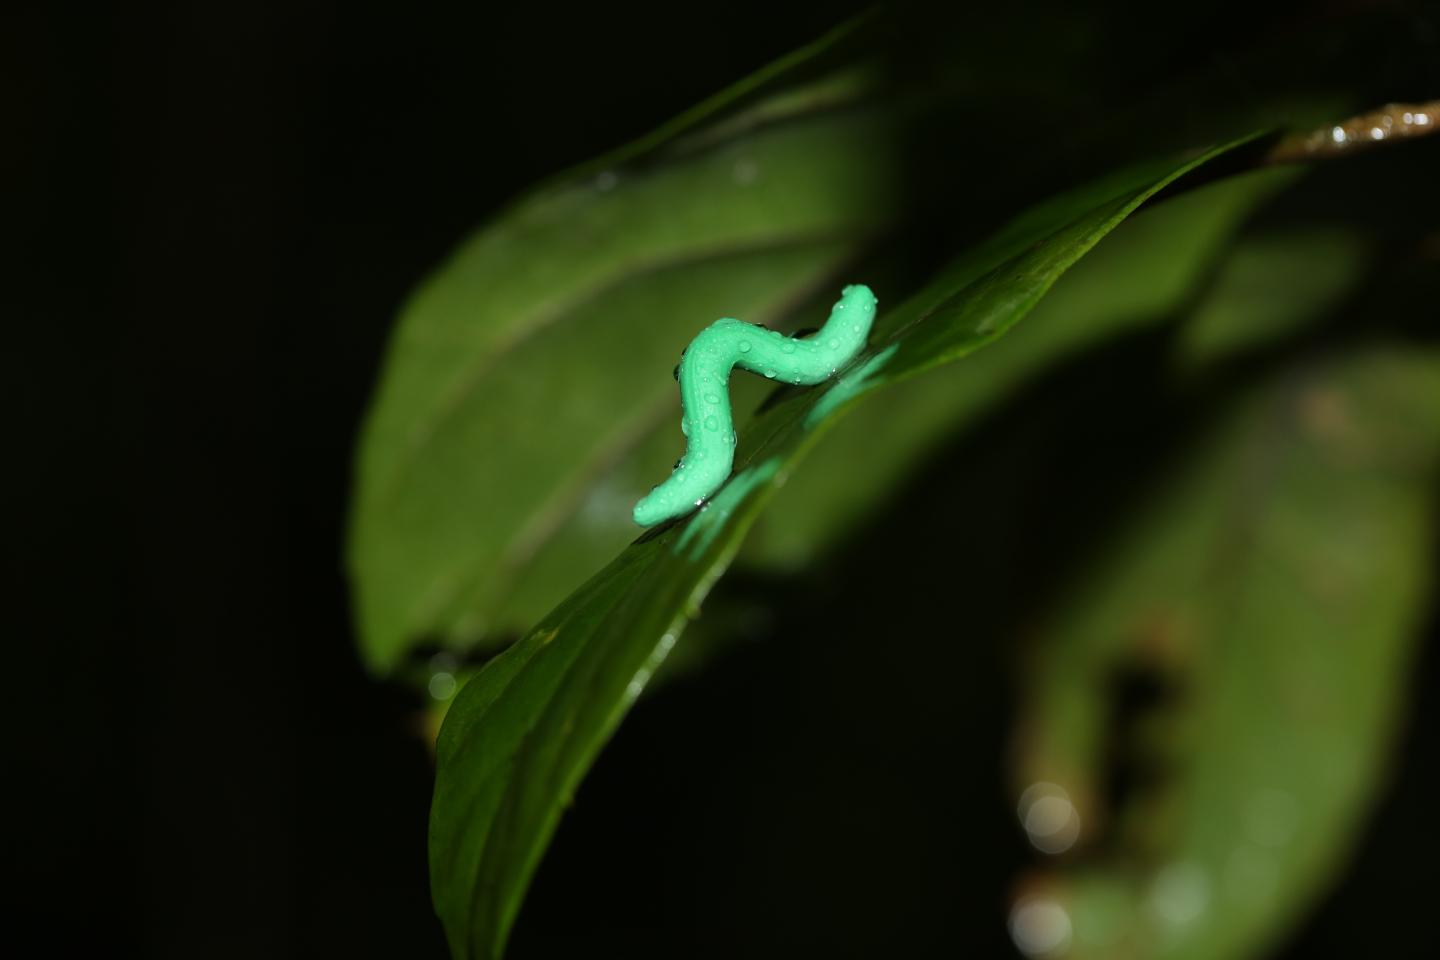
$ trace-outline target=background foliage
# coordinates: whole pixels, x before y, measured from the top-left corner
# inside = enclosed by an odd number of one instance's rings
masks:
[[[1043,3],[894,16],[826,49],[805,48],[842,14],[835,6],[745,4],[628,16],[622,9],[222,2],[94,12],[23,7],[3,36],[18,265],[5,285],[16,418],[12,722],[14,938],[112,956],[445,956],[427,882],[426,825],[435,778],[432,732],[455,687],[511,644],[633,540],[623,509],[674,460],[672,350],[739,292],[778,325],[811,325],[844,277],[872,281],[892,315],[1021,212],[1069,190],[1275,126],[1305,131],[1386,102],[1436,97],[1439,29],[1430,3],[1195,7],[1179,27],[1107,5]],[[744,521],[750,533],[557,821],[489,864],[519,903],[508,955],[1013,954],[1017,937],[1035,951],[1064,908],[1074,955],[1407,953],[1429,943],[1436,735],[1432,494],[1435,147],[1419,142],[1302,165],[1264,166],[1266,141],[1210,161],[1144,205],[1074,264],[1010,331],[949,364],[872,390],[827,425],[766,506],[708,526],[719,560]],[[569,343],[610,355],[593,313],[656,332],[656,353],[583,385],[625,412],[600,424],[550,380]],[[398,376],[392,452],[353,461],[365,405]],[[741,399],[752,449],[772,453],[756,425],[793,423],[820,394],[770,398],[762,388]],[[538,823],[568,791],[507,775],[508,803]],[[577,778],[615,715],[597,700],[585,736],[553,754]],[[486,290],[503,301],[501,338],[478,344],[445,313],[482,315]],[[347,510],[394,502],[410,522],[351,527]],[[506,226],[522,257],[506,266],[483,237]],[[387,467],[400,486],[352,488],[353,471]],[[413,458],[397,453],[410,417],[430,425]],[[511,450],[511,473],[472,456],[482,442]],[[648,559],[675,558],[678,528],[644,544]],[[454,785],[482,768],[463,748],[443,776]],[[759,79],[688,114],[686,108],[759,69]],[[402,330],[429,310],[431,343]],[[545,442],[564,435],[581,455],[556,456]],[[387,537],[415,558],[387,565]],[[488,263],[483,289],[456,282]],[[574,350],[565,376],[594,373]],[[1026,793],[1042,777],[1068,793]]]
[[[1317,22],[1298,62],[1293,38],[1249,54],[1245,101],[1231,101],[1202,70],[1169,79],[1174,88],[1211,94],[1188,103],[1186,122],[1139,125],[1130,103],[1110,104],[1085,126],[1046,130],[1075,160],[1055,177],[1027,168],[1018,144],[999,196],[1017,203],[1049,184],[1068,188],[1005,223],[961,189],[952,171],[973,157],[955,129],[986,115],[985,96],[1017,97],[1009,63],[977,76],[971,50],[919,14],[868,14],[719,95],[653,135],[538,189],[474,236],[412,299],[400,322],[361,450],[351,549],[363,650],[384,671],[426,642],[480,655],[540,619],[465,685],[440,734],[430,849],[432,894],[456,956],[501,956],[529,882],[581,778],[732,562],[764,580],[760,610],[824,589],[836,557],[871,523],[912,530],[911,540],[869,562],[960,571],[970,538],[932,537],[935,512],[911,513],[899,488],[936,456],[1022,400],[1047,370],[1098,365],[1106,342],[1159,344],[1108,372],[1138,395],[1114,421],[1165,410],[1166,436],[1089,447],[1039,488],[1067,506],[1030,533],[1047,556],[997,593],[1029,619],[976,631],[964,580],[925,604],[931,629],[880,655],[915,664],[946,633],[1018,651],[1009,779],[1032,846],[1062,859],[1018,872],[1008,921],[1013,945],[1031,956],[1244,956],[1274,942],[1342,863],[1384,768],[1414,643],[1431,608],[1440,369],[1423,305],[1435,286],[1434,141],[1384,148],[1328,171],[1305,168],[1367,147],[1307,129],[1363,93],[1295,84],[1325,60],[1324,39],[1371,21]],[[644,535],[581,587],[584,571],[628,540],[625,508],[661,476],[673,449],[674,387],[651,376],[689,340],[695,316],[738,315],[795,330],[844,278],[862,277],[900,302],[885,305],[867,351],[832,387],[747,396],[735,477],[699,514]],[[1241,135],[1257,120],[1295,135],[1241,139],[1209,152],[1134,165],[1182,136]],[[699,622],[702,649],[733,641],[746,604],[720,593]],[[1403,214],[1376,218],[1366,207],[1376,176],[1415,199]],[[1034,50],[1033,69],[1090,64],[1102,47]],[[430,694],[448,702],[459,662],[447,652],[431,658]],[[989,506],[960,486],[944,510],[973,521]],[[1067,431],[1092,417],[1083,388],[1063,398]],[[869,706],[898,694],[877,677],[852,693]],[[994,510],[1020,528],[1035,506],[1005,499]],[[1035,486],[1021,460],[1000,479],[1008,487]],[[866,585],[860,592],[893,615],[893,593]],[[1064,823],[1035,828],[1034,810],[1064,811]],[[1095,141],[1093,126],[1136,134]],[[848,427],[821,439],[862,398]],[[1306,166],[1263,170],[1281,158]]]

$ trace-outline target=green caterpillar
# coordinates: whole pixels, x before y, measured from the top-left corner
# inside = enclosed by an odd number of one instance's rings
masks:
[[[846,286],[822,329],[810,336],[795,339],[756,325],[729,318],[719,319],[700,332],[685,350],[677,371],[683,409],[681,427],[687,438],[687,449],[671,475],[637,503],[632,514],[636,524],[647,527],[687,514],[717,492],[732,472],[736,439],[728,394],[728,378],[735,366],[786,383],[811,386],[825,381],[856,357],[864,346],[874,319],[877,300],[867,285]]]

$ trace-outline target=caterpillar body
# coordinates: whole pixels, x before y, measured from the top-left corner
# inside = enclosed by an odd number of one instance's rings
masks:
[[[732,471],[736,438],[727,387],[731,370],[737,367],[789,385],[812,385],[824,382],[857,356],[866,343],[875,315],[877,300],[867,285],[847,285],[822,328],[808,337],[796,338],[731,318],[718,319],[699,333],[684,351],[677,371],[682,403],[682,429],[687,439],[686,451],[670,476],[636,504],[632,515],[637,524],[648,527],[689,513],[720,489]]]

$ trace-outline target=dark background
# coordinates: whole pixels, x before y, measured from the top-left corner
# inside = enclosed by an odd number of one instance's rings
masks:
[[[5,855],[21,885],[11,936],[103,956],[442,956],[443,944],[427,898],[424,838],[430,771],[414,693],[367,680],[354,656],[340,555],[351,444],[391,321],[404,295],[463,235],[529,182],[623,142],[826,29],[861,4],[736,3],[635,17],[606,6],[558,10],[532,5],[429,8],[400,4],[215,2],[82,13],[56,5],[11,15],[3,55],[12,243],[4,302],[11,342],[5,377],[20,453],[10,468],[14,595],[10,791],[22,799]],[[948,676],[943,716],[905,715],[837,734],[823,720],[844,712],[844,691],[874,666],[847,654],[924,630],[924,623],[872,623],[842,594],[820,590],[763,625],[761,639],[799,638],[791,651],[762,660],[751,645],[640,705],[587,784],[542,870],[513,942],[515,958],[624,947],[631,956],[755,955],[805,944],[835,954],[1005,953],[1003,879],[1025,858],[998,771],[1007,705],[982,656],[966,658],[968,674],[905,675],[921,702]],[[1434,708],[1421,700],[1390,789],[1352,872],[1292,949],[1297,957],[1429,940],[1438,794],[1422,768],[1440,745]],[[1212,17],[1186,47],[1223,57],[1224,23]],[[867,576],[864,560],[895,546],[880,538],[860,545],[838,582]],[[910,578],[917,607],[947,585]],[[944,732],[907,738],[917,719]],[[811,671],[822,694],[802,698]],[[1433,643],[1422,672],[1435,681]]]

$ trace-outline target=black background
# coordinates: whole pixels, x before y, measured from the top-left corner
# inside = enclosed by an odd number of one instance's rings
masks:
[[[18,16],[5,36],[6,181],[13,184],[6,382],[19,454],[10,470],[15,611],[10,791],[22,799],[6,852],[21,886],[11,935],[103,956],[441,956],[444,948],[427,900],[424,835],[430,773],[413,693],[367,680],[354,655],[340,555],[351,443],[392,317],[405,294],[463,235],[527,183],[631,138],[832,25],[860,4],[735,4],[638,16],[602,6],[559,11],[531,5],[430,8],[402,4],[216,2],[83,13],[54,5]],[[850,739],[880,757],[854,772],[823,719],[845,711],[845,686],[873,668],[821,640],[857,614],[823,593],[764,629],[768,637],[805,636],[775,664],[744,652],[638,707],[563,827],[515,935],[516,958],[625,947],[631,956],[756,955],[806,944],[831,954],[1005,952],[1003,878],[1024,858],[998,778],[965,772],[999,764],[1006,705],[982,658],[969,658],[958,705],[931,719],[952,734],[904,739],[916,716],[854,726]],[[1435,710],[1422,702],[1392,788],[1355,869],[1294,947],[1295,956],[1424,941],[1438,831],[1428,826],[1439,799],[1422,768],[1437,752]],[[899,821],[938,822],[950,808],[955,828],[893,851],[887,839]],[[926,630],[920,619],[857,638],[847,649],[893,644]],[[803,757],[815,767],[813,795],[798,796],[786,771]],[[923,692],[938,681],[910,661],[894,678]],[[809,670],[832,699],[793,702]],[[768,851],[777,844],[810,869],[789,876]],[[948,586],[919,576],[910,584],[917,605]],[[779,826],[809,812],[813,825],[797,834]],[[883,537],[858,555],[884,555]]]

